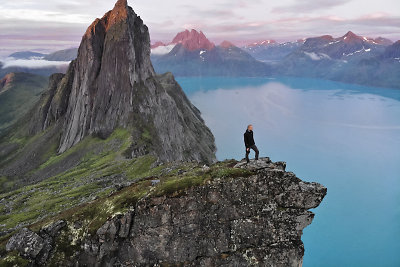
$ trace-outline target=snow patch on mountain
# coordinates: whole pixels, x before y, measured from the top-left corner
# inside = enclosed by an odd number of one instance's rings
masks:
[[[347,54],[343,53],[343,56],[351,56],[358,53],[366,52],[370,52],[371,50],[371,48],[366,49],[364,46],[362,49],[354,51],[355,52],[349,53]]]

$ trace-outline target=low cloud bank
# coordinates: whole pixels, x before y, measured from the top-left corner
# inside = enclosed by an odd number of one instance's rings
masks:
[[[29,59],[16,59],[9,57],[1,61],[2,65],[3,64],[2,68],[15,67],[19,67],[32,68],[36,69],[38,68],[59,67],[66,67],[71,62],[69,61],[50,61],[42,59],[35,58]]]

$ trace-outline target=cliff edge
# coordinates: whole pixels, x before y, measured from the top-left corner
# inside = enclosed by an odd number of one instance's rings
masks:
[[[152,183],[150,190],[125,212],[119,212],[113,215],[92,232],[85,227],[85,218],[67,211],[68,216],[54,218],[55,222],[43,227],[36,233],[24,228],[7,242],[7,251],[17,250],[35,264],[53,264],[65,266],[301,266],[305,248],[301,240],[302,230],[311,223],[314,215],[309,209],[318,207],[328,190],[320,184],[304,182],[290,172],[285,172],[285,162],[271,162],[268,157],[249,164],[233,161],[221,162],[209,167],[199,166],[180,172],[176,178],[149,178]],[[187,181],[200,178],[200,183],[194,185]],[[110,198],[106,203],[112,207],[114,202]],[[183,180],[188,185],[182,187]]]

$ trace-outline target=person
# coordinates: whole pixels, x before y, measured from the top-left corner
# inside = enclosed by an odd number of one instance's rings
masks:
[[[250,149],[253,149],[255,153],[255,160],[258,160],[259,155],[259,151],[255,143],[253,135],[253,127],[250,123],[250,126],[249,124],[246,131],[244,134],[244,141],[246,149],[246,160],[248,164],[250,162],[249,157],[248,157],[250,153]]]

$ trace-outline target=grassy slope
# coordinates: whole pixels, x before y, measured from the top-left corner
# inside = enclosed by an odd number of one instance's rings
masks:
[[[62,233],[57,242],[57,252],[53,259],[56,263],[81,247],[76,241],[89,234],[94,234],[99,227],[109,218],[116,214],[125,212],[134,206],[139,199],[147,195],[179,194],[185,188],[202,184],[214,178],[233,177],[249,175],[248,171],[231,168],[235,161],[226,161],[215,164],[209,169],[203,169],[198,163],[175,163],[157,164],[155,157],[148,155],[133,159],[125,158],[124,153],[131,144],[129,129],[117,129],[110,137],[105,140],[89,136],[65,153],[58,155],[54,152],[36,171],[52,167],[67,159],[70,155],[79,151],[87,151],[83,155],[79,164],[73,168],[35,184],[26,186],[10,192],[0,194],[0,230],[16,229],[0,238],[0,266],[13,264],[23,266],[23,259],[14,253],[5,253],[5,244],[12,233],[23,226],[27,226],[33,230],[37,230],[47,224],[63,218],[71,225],[76,221],[80,221],[84,226],[77,231],[70,227]],[[161,181],[156,186],[152,186],[153,178]],[[76,237],[71,242],[71,236]]]
[[[5,92],[0,93],[0,131],[9,126],[23,116],[26,112],[32,108],[35,102],[37,102],[41,94],[47,86],[48,78],[43,76],[25,73],[16,73],[13,80]]]

